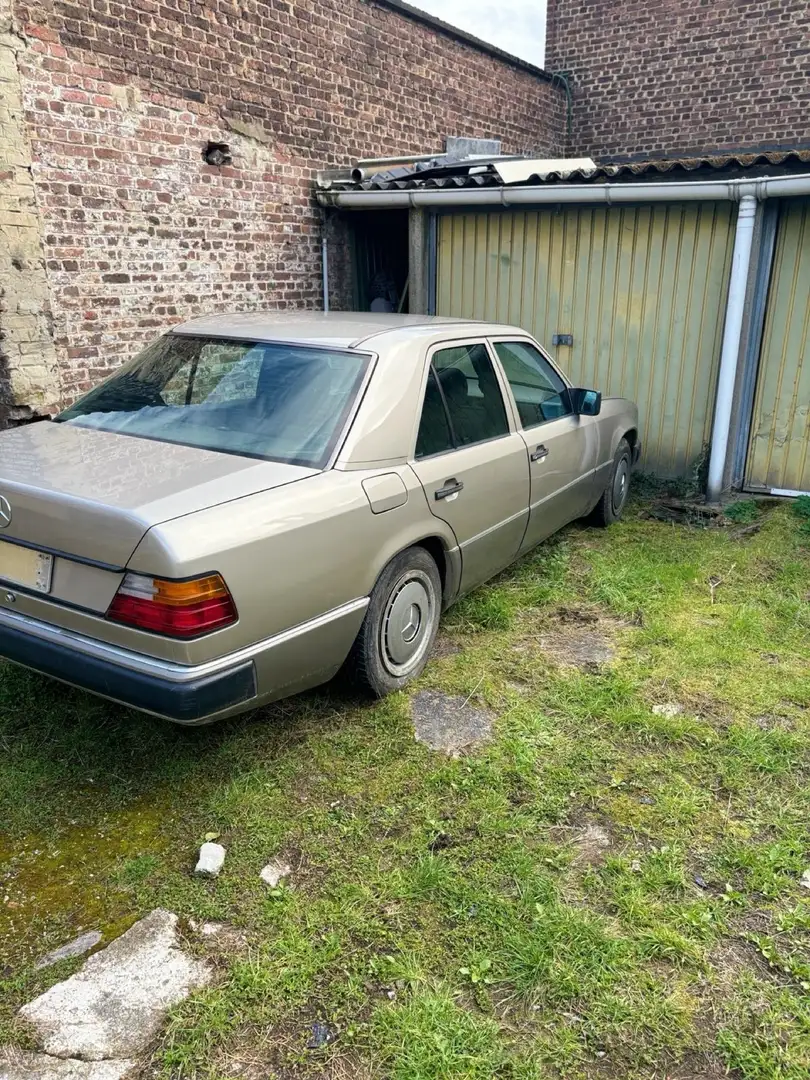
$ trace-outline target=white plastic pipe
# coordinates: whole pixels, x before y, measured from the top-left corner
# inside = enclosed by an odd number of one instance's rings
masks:
[[[736,379],[745,301],[756,210],[756,199],[749,194],[741,198],[737,219],[732,264],[728,292],[725,322],[715,403],[707,488],[707,501],[716,501],[721,495],[729,440],[730,424]]]

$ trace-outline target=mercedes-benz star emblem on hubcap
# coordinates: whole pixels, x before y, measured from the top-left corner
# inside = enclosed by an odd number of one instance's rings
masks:
[[[12,512],[10,504],[6,498],[0,495],[0,529],[5,528],[11,523],[12,517]]]

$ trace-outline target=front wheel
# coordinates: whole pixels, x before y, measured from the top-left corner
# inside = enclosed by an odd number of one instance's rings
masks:
[[[427,551],[420,547],[412,547],[398,554],[383,571],[372,592],[367,612],[349,658],[349,667],[355,682],[381,697],[404,687],[419,675],[424,668],[438,630],[441,606],[441,582],[436,563]]]
[[[617,448],[610,478],[595,508],[588,518],[593,524],[606,527],[620,519],[628,497],[632,464],[632,452],[628,441],[623,437]]]

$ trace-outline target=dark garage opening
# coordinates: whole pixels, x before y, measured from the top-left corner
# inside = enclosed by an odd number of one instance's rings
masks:
[[[389,210],[371,212],[359,211],[351,215],[353,303],[356,310],[409,311],[409,298],[407,294],[408,274],[408,211]]]

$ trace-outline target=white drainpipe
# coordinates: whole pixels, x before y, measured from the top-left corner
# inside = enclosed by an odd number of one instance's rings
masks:
[[[711,441],[707,494],[709,501],[715,501],[721,494],[727,456],[731,416],[753,233],[756,201],[768,198],[810,195],[810,173],[791,176],[745,179],[674,182],[661,181],[596,184],[547,184],[509,187],[358,191],[317,191],[317,198],[321,205],[351,209],[370,209],[424,207],[498,206],[502,207],[568,203],[613,205],[626,203],[673,202],[688,200],[739,200],[739,207]]]
[[[731,272],[729,282],[726,312],[713,424],[707,487],[707,502],[717,501],[721,495],[728,448],[730,425],[739,354],[757,201],[752,195],[746,195],[741,199],[737,219]]]

